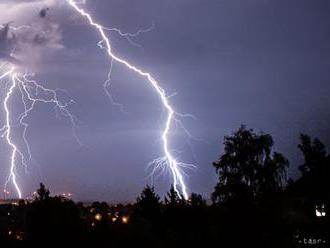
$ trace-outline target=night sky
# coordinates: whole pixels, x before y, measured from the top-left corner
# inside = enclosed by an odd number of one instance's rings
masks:
[[[230,134],[242,124],[273,135],[276,150],[287,156],[291,163],[289,176],[296,177],[301,157],[297,148],[299,133],[303,132],[319,138],[330,147],[329,123],[330,119],[330,2],[326,0],[185,0],[170,1],[139,0],[88,0],[84,6],[103,26],[120,28],[124,32],[133,32],[155,26],[152,30],[132,39],[142,47],[134,46],[114,32],[108,32],[115,53],[151,73],[171,97],[170,101],[178,112],[193,114],[197,119],[183,118],[184,125],[194,138],[189,138],[178,126],[171,134],[171,145],[178,160],[195,164],[198,169],[187,172],[186,181],[191,192],[201,193],[207,198],[212,191],[217,179],[212,163],[222,153],[224,136]],[[169,188],[170,175],[162,175],[151,179],[147,163],[162,154],[160,136],[165,114],[157,96],[146,81],[118,64],[114,64],[112,77],[111,92],[115,100],[123,105],[124,113],[110,102],[105,93],[102,86],[107,77],[110,61],[97,44],[100,39],[99,35],[62,0],[27,1],[0,0],[0,23],[13,22],[11,26],[32,25],[35,30],[21,35],[19,43],[10,34],[4,35],[4,28],[0,33],[0,60],[14,63],[22,69],[35,72],[35,79],[47,87],[66,89],[60,94],[63,99],[74,99],[75,103],[69,109],[79,120],[77,133],[83,145],[78,144],[72,133],[70,123],[65,117],[57,119],[52,105],[37,105],[27,120],[30,126],[27,135],[30,142],[33,158],[26,173],[20,165],[17,179],[22,187],[25,196],[31,194],[42,180],[55,193],[71,191],[77,200],[93,200],[126,201],[133,200],[146,184],[153,182],[157,191],[162,194]],[[0,144],[0,185],[4,185],[9,167],[9,149],[3,139]],[[10,102],[13,113],[20,113],[22,107],[17,94],[17,100]],[[19,128],[16,128],[15,142],[23,147]],[[4,86],[0,85],[0,99],[4,98]],[[9,54],[16,45],[15,57]],[[0,114],[5,116],[1,107]]]

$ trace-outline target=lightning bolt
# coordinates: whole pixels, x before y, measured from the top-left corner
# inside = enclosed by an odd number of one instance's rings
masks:
[[[1,79],[7,76],[8,75],[12,75],[11,79],[12,78],[10,87],[8,91],[4,100],[4,107],[6,115],[5,118],[6,122],[4,127],[5,131],[5,137],[8,144],[11,147],[12,151],[10,161],[11,159],[10,166],[10,173],[8,178],[6,182],[6,186],[10,179],[11,179],[17,192],[19,198],[22,198],[22,194],[16,180],[16,176],[15,172],[16,164],[15,164],[17,153],[22,154],[13,142],[12,143],[11,137],[11,133],[12,129],[10,123],[10,113],[8,105],[8,102],[11,96],[16,85],[15,75],[13,74],[14,70],[13,66],[10,70],[3,74],[0,78]]]
[[[169,101],[165,91],[160,85],[158,81],[149,73],[142,70],[123,59],[117,56],[113,53],[110,41],[106,34],[106,31],[111,30],[102,26],[95,21],[91,15],[78,5],[84,3],[84,1],[67,0],[68,4],[81,16],[87,20],[90,26],[96,29],[102,40],[98,44],[101,48],[106,49],[107,54],[109,57],[112,65],[113,61],[121,64],[132,71],[145,78],[147,81],[153,88],[158,95],[163,105],[167,112],[167,115],[165,123],[165,127],[162,132],[161,138],[163,146],[163,150],[164,156],[154,160],[149,164],[153,164],[156,168],[164,169],[165,167],[170,169],[173,180],[173,187],[180,197],[182,196],[186,199],[188,199],[188,189],[185,182],[183,174],[184,168],[192,166],[192,165],[177,161],[177,159],[173,156],[169,147],[169,134],[174,122],[177,121],[176,117],[181,115],[174,110]],[[133,35],[126,34],[117,29],[111,29],[126,37],[129,37]],[[110,78],[111,68],[108,76],[108,80],[106,81],[105,86],[110,82]]]
[[[7,187],[8,183],[12,182],[17,194],[20,199],[22,198],[22,191],[17,181],[17,177],[16,170],[17,170],[18,158],[20,158],[20,162],[27,171],[27,164],[32,158],[31,149],[26,136],[26,133],[29,126],[25,121],[25,119],[34,108],[37,103],[53,104],[58,118],[60,114],[68,118],[71,123],[73,132],[77,142],[81,144],[76,133],[76,118],[69,112],[68,107],[75,102],[73,101],[64,101],[59,98],[58,94],[58,90],[54,90],[43,87],[34,80],[30,79],[33,75],[32,73],[21,73],[13,66],[12,66],[0,75],[0,82],[6,78],[9,78],[8,86],[3,103],[3,105],[5,112],[5,122],[4,126],[0,128],[0,137],[5,138],[6,142],[11,149],[10,162],[10,171],[5,184],[4,192],[8,192]],[[13,98],[14,90],[18,90],[21,95],[21,99],[24,109],[23,113],[18,117],[18,124],[23,127],[22,138],[27,151],[26,154],[18,147],[13,140],[13,117],[10,110],[9,101]],[[0,71],[8,64],[6,63],[0,66]]]

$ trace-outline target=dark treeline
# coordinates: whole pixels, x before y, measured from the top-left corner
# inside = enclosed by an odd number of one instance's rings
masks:
[[[212,203],[208,203],[201,195],[192,193],[189,200],[185,200],[172,187],[163,200],[159,197],[153,187],[147,186],[137,198],[135,204],[109,206],[106,202],[94,202],[89,207],[60,196],[51,197],[48,189],[41,183],[34,200],[29,202],[22,200],[17,203],[0,205],[0,247],[19,247],[61,245],[70,243],[95,247],[102,244],[106,247],[124,247],[130,245],[136,247],[261,247],[329,247],[330,221],[329,215],[330,193],[330,157],[321,141],[302,134],[298,145],[304,162],[299,166],[300,177],[296,180],[286,178],[289,162],[284,155],[273,150],[273,138],[268,134],[255,132],[243,126],[230,135],[224,138],[224,150],[213,164],[219,179],[211,195]]]

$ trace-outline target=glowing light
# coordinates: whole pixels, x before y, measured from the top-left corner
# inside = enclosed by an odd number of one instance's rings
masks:
[[[124,216],[120,219],[122,219],[122,222],[123,224],[127,224],[129,219],[128,217]]]
[[[10,193],[8,190],[4,189],[4,192],[3,190],[4,194],[5,197],[11,194]]]
[[[192,165],[187,164],[177,161],[175,157],[172,154],[169,147],[169,141],[168,137],[172,126],[174,121],[176,121],[175,117],[179,115],[178,113],[174,111],[163,88],[161,88],[159,83],[150,73],[146,72],[131,64],[127,61],[117,56],[113,53],[110,41],[105,32],[108,29],[94,21],[93,17],[78,5],[82,1],[66,0],[69,4],[76,12],[87,20],[90,26],[96,29],[101,37],[101,40],[98,44],[100,47],[106,49],[108,55],[110,59],[111,65],[113,61],[121,64],[132,71],[145,78],[150,84],[158,95],[164,107],[167,111],[167,116],[164,129],[161,136],[163,147],[164,157],[158,158],[151,162],[156,168],[161,168],[168,167],[171,172],[173,180],[173,187],[180,197],[182,194],[185,199],[188,199],[188,190],[185,182],[183,176],[183,169]],[[109,83],[110,79],[111,68],[108,76],[108,80],[106,81],[105,86]],[[121,31],[118,32],[121,34]],[[179,191],[178,186],[180,189]]]
[[[325,206],[324,204],[320,206],[316,206],[315,209],[315,213],[317,217],[325,217],[326,215]]]
[[[72,197],[72,193],[61,193],[60,195],[65,198],[71,198]]]
[[[97,213],[94,218],[95,218],[96,221],[101,221],[102,219],[102,215],[98,213]]]

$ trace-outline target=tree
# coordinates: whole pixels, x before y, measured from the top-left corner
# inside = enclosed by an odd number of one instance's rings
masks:
[[[287,159],[281,154],[276,152],[274,152],[272,158],[270,159],[265,160],[263,168],[258,172],[260,173],[258,177],[260,181],[260,192],[265,194],[266,193],[273,193],[277,192],[282,191],[286,177],[286,170],[289,164]]]
[[[192,193],[190,199],[190,205],[195,208],[205,207],[207,206],[206,201],[207,200],[203,199],[202,195],[194,193]]]
[[[214,162],[213,164],[219,177],[219,181],[212,195],[213,202],[218,203],[230,200],[254,200],[268,193],[278,192],[282,190],[283,184],[286,179],[286,170],[289,165],[288,160],[281,154],[276,152],[272,153],[273,140],[271,135],[262,133],[255,134],[252,129],[248,129],[242,125],[233,135],[224,137],[224,151],[219,160]]]
[[[179,205],[184,201],[182,197],[183,196],[180,196],[178,192],[175,190],[173,185],[172,184],[170,190],[167,194],[167,198],[165,195],[165,204],[172,207],[175,207]]]
[[[44,184],[40,183],[40,187],[37,191],[38,195],[35,200],[29,204],[26,215],[26,231],[27,239],[32,243],[36,242],[45,244],[45,241],[60,242],[77,239],[82,226],[82,222],[80,218],[80,210],[73,201],[60,196],[51,197],[49,191]]]
[[[135,205],[136,213],[138,216],[147,219],[154,220],[159,217],[161,205],[160,198],[156,193],[154,189],[154,187],[150,187],[148,184],[143,190],[141,194],[137,197],[137,201]]]
[[[307,173],[322,169],[327,163],[327,156],[324,144],[318,139],[316,138],[312,141],[313,140],[309,136],[305,134],[301,134],[300,137],[300,142],[301,142],[298,146],[298,147],[301,151],[303,154],[304,158],[304,162],[303,164],[299,166],[299,170],[301,171],[302,175],[306,175]]]
[[[38,190],[37,191],[38,196],[37,197],[38,200],[45,200],[49,199],[50,192],[48,188],[47,189],[43,183],[40,183],[40,186]]]
[[[95,201],[97,202],[93,202],[91,206],[91,208],[96,210],[96,212],[104,214],[107,214],[110,210],[110,209],[109,205],[105,202],[99,202]]]
[[[325,145],[317,138],[311,139],[311,137],[305,134],[300,134],[300,143],[298,146],[302,153],[304,158],[304,162],[298,167],[302,175],[296,182],[291,183],[288,188],[290,192],[296,195],[302,196],[310,200],[315,203],[319,202],[324,203],[330,203],[330,195],[329,191],[330,185],[330,156],[327,154]]]

